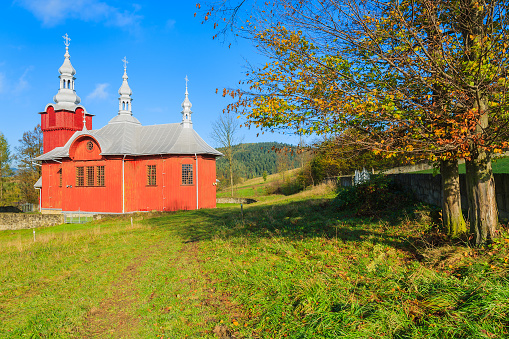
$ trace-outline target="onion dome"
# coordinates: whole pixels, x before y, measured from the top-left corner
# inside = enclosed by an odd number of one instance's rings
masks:
[[[126,70],[128,62],[125,56],[123,60],[124,64],[124,68],[123,81],[118,93],[120,95],[119,100],[119,108],[118,115],[113,118],[109,121],[109,124],[118,123],[131,123],[141,125],[141,124],[132,114],[132,101],[131,94],[132,96],[132,91],[128,83],[128,78]]]
[[[62,65],[59,69],[60,77],[59,75],[60,83],[59,90],[57,94],[53,98],[56,105],[55,109],[65,109],[69,110],[74,111],[76,107],[82,100],[77,95],[74,88],[75,78],[74,76],[76,72],[72,65],[70,61],[69,47],[69,43],[70,39],[67,34],[63,37],[65,41],[66,51],[64,57],[64,61]]]

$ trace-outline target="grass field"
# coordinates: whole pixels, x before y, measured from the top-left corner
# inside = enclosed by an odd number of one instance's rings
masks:
[[[509,173],[509,158],[507,157],[499,158],[497,158],[492,161],[492,168],[494,173]],[[459,170],[460,174],[464,174],[466,173],[465,164],[460,164],[459,166]],[[433,169],[428,169],[430,170],[426,170],[415,172],[416,173],[433,173]]]
[[[222,205],[218,209],[135,215],[132,224],[130,217],[119,217],[78,225],[66,225],[37,229],[34,243],[32,230],[0,231],[0,338],[228,338],[233,335],[237,338],[500,338],[509,336],[509,235],[504,229],[498,242],[486,249],[471,248],[461,243],[448,243],[434,224],[427,207],[416,205],[410,214],[392,213],[381,218],[359,217],[348,211],[338,211],[332,200],[334,193],[326,186],[316,187],[292,196],[263,196],[261,189],[265,182],[257,178],[238,188],[259,192],[258,203],[244,206],[243,215],[239,206]]]

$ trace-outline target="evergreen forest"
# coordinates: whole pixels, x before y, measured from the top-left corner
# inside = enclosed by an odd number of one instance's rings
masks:
[[[264,142],[260,143],[246,143],[238,145],[234,155],[234,178],[237,180],[241,178],[248,179],[262,176],[265,171],[268,174],[274,174],[281,170],[286,170],[296,168],[300,166],[300,161],[299,157],[296,153],[296,146],[283,143],[271,142]],[[228,163],[225,157],[217,158],[216,164],[217,176],[219,179],[228,177]],[[218,151],[223,152],[224,148],[218,148]],[[274,150],[282,150],[277,152]]]

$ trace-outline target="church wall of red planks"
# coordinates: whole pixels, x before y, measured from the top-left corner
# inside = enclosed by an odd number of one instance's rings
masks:
[[[215,157],[211,155],[170,155],[166,154],[147,156],[102,156],[100,142],[87,135],[75,139],[69,151],[69,158],[64,158],[61,162],[47,161],[42,163],[42,180],[44,184],[41,193],[41,208],[48,210],[77,211],[99,213],[125,213],[141,211],[169,211],[216,207],[216,172]],[[63,146],[76,130],[80,130],[77,116],[81,116],[81,125],[83,112],[76,113],[65,111],[54,112],[52,106],[40,115],[44,137],[44,154],[56,147]],[[183,184],[182,172],[182,165],[192,165],[192,184]],[[155,181],[149,182],[148,166],[155,166]],[[84,172],[82,185],[80,185],[78,171],[81,166]],[[104,170],[103,183],[98,178],[98,171],[103,166]],[[92,129],[92,116],[87,116],[87,128]],[[95,177],[89,180],[87,173],[91,167],[90,173]],[[92,146],[87,147],[90,142]]]

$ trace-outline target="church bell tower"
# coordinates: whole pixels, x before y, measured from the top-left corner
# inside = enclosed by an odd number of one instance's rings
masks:
[[[75,76],[76,72],[70,61],[69,46],[71,40],[66,33],[63,37],[66,50],[63,63],[59,70],[59,89],[57,93],[53,98],[54,102],[47,105],[44,112],[41,112],[41,128],[43,132],[43,153],[47,153],[57,147],[64,146],[65,144],[75,132],[84,129],[92,129],[92,115],[86,112],[85,108],[80,104],[81,100],[75,90]]]

